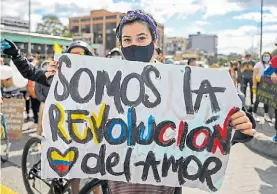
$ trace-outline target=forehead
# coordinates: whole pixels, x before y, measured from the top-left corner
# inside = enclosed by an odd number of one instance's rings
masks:
[[[122,36],[136,36],[142,33],[144,33],[148,35],[150,35],[150,32],[148,27],[147,24],[139,22],[135,22],[130,24],[125,24],[122,30]]]
[[[85,50],[83,48],[79,47],[74,47],[76,48],[72,48],[70,52],[73,53],[84,52]]]

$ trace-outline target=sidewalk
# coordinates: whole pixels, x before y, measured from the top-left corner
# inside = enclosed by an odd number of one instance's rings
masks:
[[[273,142],[273,136],[277,135],[276,134],[276,132],[274,128],[274,125],[275,124],[266,122],[263,117],[259,117],[261,121],[260,122],[256,122],[257,126],[256,128],[257,132],[257,133],[252,140],[246,143],[245,145],[252,150],[270,157],[277,158],[277,143]],[[258,112],[260,116],[263,115],[263,108],[260,108]]]

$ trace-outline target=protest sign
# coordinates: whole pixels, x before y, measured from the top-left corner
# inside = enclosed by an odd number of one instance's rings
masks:
[[[259,85],[257,91],[257,99],[261,102],[262,102],[272,108],[277,109],[277,84],[273,83],[273,82],[270,77],[265,76],[263,77],[262,77]]]
[[[241,102],[231,79],[227,71],[207,69],[196,67],[166,65],[160,64],[153,65],[145,63],[66,54],[59,58],[59,69],[57,74],[54,78],[45,104],[43,120],[44,133],[46,138],[43,142],[42,157],[42,178],[49,178],[95,178],[145,184],[164,185],[173,187],[188,186],[210,191],[218,190],[223,180],[228,161],[231,144],[232,130],[228,123],[230,115],[235,111],[235,107],[241,107]]]
[[[23,116],[25,104],[25,101],[22,99],[18,99],[8,98],[10,99],[5,98],[3,101],[5,102],[1,105],[1,111],[4,116],[5,116],[7,124],[8,134],[8,138],[11,139],[18,140],[21,138],[23,122],[24,119]]]

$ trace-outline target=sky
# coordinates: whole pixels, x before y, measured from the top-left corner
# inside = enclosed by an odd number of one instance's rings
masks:
[[[31,20],[32,30],[35,30],[36,24],[40,22],[43,15],[52,14],[59,16],[62,22],[66,25],[68,24],[68,17],[89,15],[90,10],[103,8],[112,11],[117,11],[124,12],[134,9],[142,9],[152,14],[156,21],[164,24],[165,28],[165,35],[169,37],[182,37],[187,38],[189,34],[194,34],[198,32],[209,34],[216,34],[218,37],[218,52],[222,54],[227,54],[231,52],[244,54],[248,49],[253,47],[259,48],[260,36],[260,0],[77,0],[49,0],[45,1],[41,0],[31,0]],[[263,29],[263,51],[271,51],[277,47],[273,44],[277,42],[277,5],[276,0],[264,0],[264,14],[263,18],[264,22]],[[28,19],[28,0],[1,0],[1,10],[2,16],[13,16]]]

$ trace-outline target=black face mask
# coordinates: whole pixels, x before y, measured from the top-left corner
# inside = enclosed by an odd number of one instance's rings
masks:
[[[122,52],[126,60],[131,61],[147,62],[151,62],[150,61],[153,55],[154,51],[154,44],[152,41],[149,45],[145,46],[140,46],[134,45],[126,47],[121,47]]]

